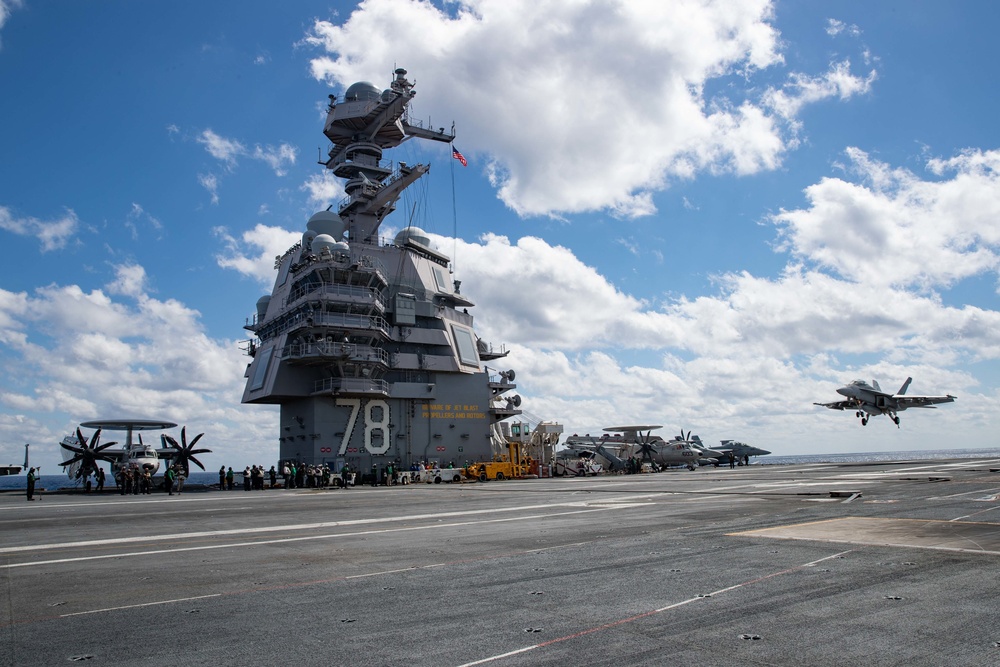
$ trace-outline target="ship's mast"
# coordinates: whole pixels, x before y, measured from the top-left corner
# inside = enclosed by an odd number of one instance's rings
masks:
[[[397,146],[411,137],[416,137],[449,143],[454,139],[454,133],[410,124],[407,115],[407,106],[416,94],[411,83],[405,78],[406,69],[395,69],[396,76],[389,89],[380,92],[372,83],[358,82],[348,88],[342,101],[338,102],[332,94],[324,133],[332,143],[325,166],[337,176],[346,179],[345,190],[346,194],[337,211],[344,223],[351,243],[377,244],[377,230],[386,215],[392,212],[401,193],[430,169],[428,164],[400,165],[395,171],[381,164],[383,150]]]

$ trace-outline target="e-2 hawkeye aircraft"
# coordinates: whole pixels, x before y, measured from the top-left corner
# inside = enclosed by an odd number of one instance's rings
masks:
[[[113,477],[117,477],[121,470],[133,466],[153,476],[159,470],[160,460],[167,460],[172,465],[179,465],[189,474],[189,462],[193,462],[205,471],[204,465],[196,458],[196,454],[209,453],[210,449],[195,449],[196,444],[204,434],[199,434],[189,443],[186,438],[186,427],[182,428],[180,444],[171,436],[161,435],[162,448],[158,449],[144,444],[139,433],[137,442],[133,440],[133,433],[144,430],[161,430],[177,427],[176,423],[161,421],[136,419],[90,421],[81,423],[80,427],[96,429],[88,443],[79,426],[75,434],[66,436],[59,444],[74,455],[60,464],[72,480],[85,480],[96,474],[100,461],[110,463]],[[117,442],[100,444],[101,430],[127,431],[125,448],[114,448]]]
[[[838,410],[854,409],[862,425],[866,425],[871,416],[885,414],[899,427],[900,419],[897,413],[909,408],[933,408],[937,404],[954,402],[957,398],[950,394],[942,396],[927,396],[905,395],[912,380],[909,376],[895,395],[882,391],[877,381],[873,380],[871,386],[863,380],[856,380],[838,389],[837,393],[846,396],[847,400],[825,403],[813,403],[817,405]]]

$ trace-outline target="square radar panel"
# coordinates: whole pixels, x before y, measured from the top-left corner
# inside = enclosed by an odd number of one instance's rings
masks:
[[[452,291],[450,282],[442,269],[434,266],[433,271],[437,289],[439,293],[450,294]]]
[[[451,325],[456,350],[461,364],[465,366],[473,366],[478,368],[479,364],[479,360],[474,339],[470,330],[455,324]]]
[[[268,347],[259,351],[259,357],[249,388],[252,391],[258,390],[262,388],[266,377],[269,364],[274,348]]]

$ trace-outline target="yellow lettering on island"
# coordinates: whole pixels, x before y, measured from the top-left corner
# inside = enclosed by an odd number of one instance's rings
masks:
[[[429,404],[422,407],[421,412],[421,417],[427,419],[482,419],[486,418],[486,413],[480,410],[479,404],[469,405]]]

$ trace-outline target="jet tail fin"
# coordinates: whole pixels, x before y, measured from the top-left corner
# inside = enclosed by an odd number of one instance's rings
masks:
[[[912,377],[908,377],[897,393],[897,395],[904,395],[906,392],[909,386],[912,381]]]
[[[875,381],[873,378],[872,383],[872,385],[875,390],[881,392],[881,389],[879,384],[876,379]]]

